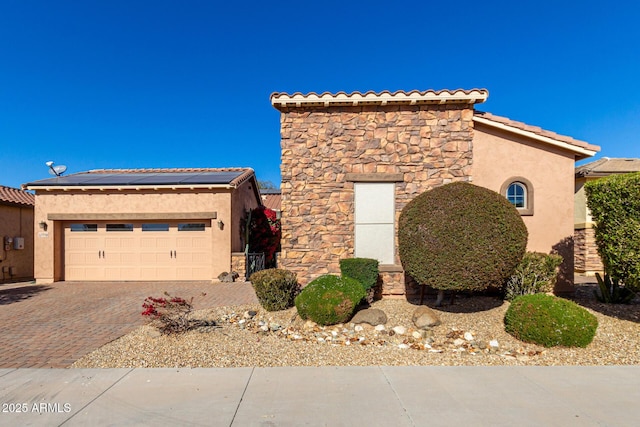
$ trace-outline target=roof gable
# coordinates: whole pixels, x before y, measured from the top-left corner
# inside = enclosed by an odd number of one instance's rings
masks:
[[[521,122],[516,121],[508,118],[481,111],[474,111],[474,122],[515,134],[527,137],[543,143],[559,147],[575,153],[577,160],[587,158],[596,154],[601,147],[563,135]]]
[[[0,203],[15,205],[34,206],[35,202],[35,196],[31,193],[18,189],[4,186],[0,186]]]

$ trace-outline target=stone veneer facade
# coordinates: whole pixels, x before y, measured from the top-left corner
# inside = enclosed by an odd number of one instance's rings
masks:
[[[354,182],[396,182],[395,191],[396,226],[401,211],[408,202],[424,191],[453,181],[470,181],[472,160],[473,114],[473,102],[432,104],[340,106],[336,105],[315,106],[277,107],[281,112],[282,246],[280,266],[295,272],[303,285],[323,274],[339,274],[339,259],[354,257]],[[397,296],[416,293],[415,287],[407,286],[398,255],[396,232],[395,265],[381,265],[384,296]]]
[[[574,230],[574,249],[575,269],[576,273],[583,274],[587,276],[593,276],[596,272],[603,273],[604,269],[601,259],[598,253],[595,235],[595,231],[592,227],[588,227]]]

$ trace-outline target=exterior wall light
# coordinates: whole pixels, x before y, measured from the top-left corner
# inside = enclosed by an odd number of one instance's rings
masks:
[[[222,220],[218,220],[217,224],[218,224],[219,229],[222,230],[224,229],[224,224]]]
[[[47,231],[48,225],[45,221],[40,221],[39,224],[40,229],[44,230],[42,231]]]

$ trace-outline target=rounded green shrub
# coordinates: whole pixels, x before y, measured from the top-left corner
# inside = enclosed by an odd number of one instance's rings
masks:
[[[324,275],[314,280],[305,287],[295,299],[295,305],[300,316],[304,319],[310,319],[320,325],[330,325],[339,323],[343,323],[350,319],[356,307],[365,296],[366,293],[362,285],[357,280],[347,277],[340,277],[332,275]]]
[[[367,291],[377,285],[379,274],[379,261],[375,259],[365,258],[348,258],[346,259],[340,259],[340,265],[341,275],[344,277],[349,277],[358,280]]]
[[[273,268],[259,271],[251,275],[249,279],[252,284],[261,305],[266,311],[275,311],[287,309],[294,305],[294,300],[300,291],[300,287],[298,283],[296,274],[287,270]]]
[[[443,291],[478,291],[497,286],[502,286],[513,273],[525,253],[528,235],[526,227],[515,207],[503,196],[493,191],[467,183],[459,182],[441,186],[421,194],[408,203],[401,212],[398,231],[399,253],[404,270],[418,283]]]
[[[585,347],[592,342],[598,325],[597,318],[590,312],[571,301],[545,294],[532,294],[515,298],[504,315],[505,331],[521,341],[538,344],[547,347],[559,346],[572,347]]]

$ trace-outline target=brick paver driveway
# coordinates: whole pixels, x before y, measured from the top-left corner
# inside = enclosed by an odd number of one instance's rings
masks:
[[[258,303],[250,283],[170,282],[102,282],[98,283],[60,282],[46,285],[24,284],[0,284],[0,368],[38,368],[45,367],[56,368],[67,367],[89,352],[125,334],[147,321],[141,315],[143,301],[148,296],[161,296],[165,290],[173,295],[188,298],[194,296],[194,308],[198,309],[216,306]]]

